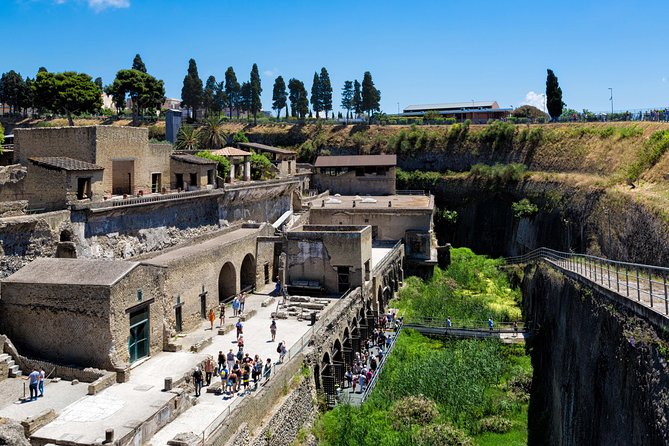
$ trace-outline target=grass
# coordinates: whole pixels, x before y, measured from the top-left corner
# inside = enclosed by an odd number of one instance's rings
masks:
[[[341,405],[319,417],[314,427],[314,433],[322,446],[363,446],[372,445],[397,446],[417,443],[424,429],[442,429],[463,433],[471,444],[488,445],[506,445],[527,444],[527,377],[531,375],[531,363],[522,346],[501,344],[498,340],[438,340],[429,338],[411,330],[404,330],[382,373],[380,380],[365,404],[360,407]],[[452,265],[446,270],[436,270],[434,278],[426,282],[414,277],[408,278],[396,304],[408,314],[450,315],[457,319],[476,319],[493,314],[497,317],[519,317],[519,292],[510,288],[508,280],[499,267],[501,262],[476,255],[468,248],[452,249]],[[403,423],[396,423],[395,407],[411,396],[435,402],[439,414],[425,427],[419,419]],[[510,423],[510,430],[504,433],[481,432],[480,420],[491,418],[503,421],[503,425]]]

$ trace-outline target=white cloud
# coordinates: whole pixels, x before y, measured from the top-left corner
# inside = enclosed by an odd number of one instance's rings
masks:
[[[126,8],[130,7],[130,0],[85,0],[89,7],[95,11],[99,12],[106,9],[113,8]],[[61,5],[70,2],[80,2],[84,0],[53,0],[55,4]]]
[[[666,78],[668,77],[662,77],[662,79],[661,79],[663,83],[666,83],[668,79]]]
[[[263,71],[263,75],[265,75],[267,77],[273,78],[278,71],[276,68],[274,68],[270,70],[265,70]]]
[[[531,105],[541,110],[544,110],[544,94],[541,93],[537,93],[533,91],[529,91],[526,95],[522,105]]]

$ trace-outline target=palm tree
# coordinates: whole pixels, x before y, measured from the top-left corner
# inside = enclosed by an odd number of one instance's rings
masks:
[[[199,131],[193,127],[189,125],[183,125],[178,132],[175,147],[176,150],[184,150],[191,151],[198,150],[200,143]]]
[[[201,144],[204,148],[213,150],[218,149],[224,146],[227,139],[227,135],[224,129],[224,125],[225,123],[223,118],[219,116],[211,116],[206,118],[202,126],[199,130]]]

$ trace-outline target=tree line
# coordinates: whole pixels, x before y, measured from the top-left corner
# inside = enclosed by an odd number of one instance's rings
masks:
[[[109,95],[119,115],[130,105],[134,124],[138,123],[140,116],[159,112],[165,100],[164,82],[149,73],[139,54],[137,53],[130,68],[118,70],[112,83],[105,86],[100,77],[94,79],[88,74],[71,71],[56,73],[41,67],[34,78],[25,77],[13,70],[0,75],[0,102],[7,105],[11,114],[26,114],[30,110],[39,115],[46,112],[66,115],[69,125],[74,125],[73,115],[101,112],[102,106],[102,93]],[[199,110],[204,109],[208,116],[220,116],[225,110],[231,119],[234,111],[239,119],[240,113],[252,114],[255,124],[262,109],[261,95],[262,91],[261,80],[257,64],[253,64],[248,81],[239,82],[232,66],[228,67],[224,74],[224,80],[218,82],[213,74],[203,83],[199,76],[196,61],[190,58],[181,93],[181,106],[192,111],[192,119],[197,120]],[[286,117],[304,119],[313,113],[318,120],[323,112],[326,120],[333,109],[333,89],[327,69],[323,66],[320,71],[314,73],[310,94],[306,90],[304,82],[295,78],[290,78],[287,84],[281,75],[275,79],[272,93],[272,109],[276,111],[278,120],[284,108]],[[366,113],[371,119],[372,114],[380,110],[381,92],[375,87],[371,73],[366,71],[361,84],[358,80],[344,82],[341,94],[341,107],[346,110],[346,119]]]

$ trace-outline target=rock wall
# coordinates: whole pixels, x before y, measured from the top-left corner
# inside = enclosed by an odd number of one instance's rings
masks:
[[[586,288],[563,276],[548,266],[527,267],[523,283],[524,309],[525,319],[531,321],[533,335],[528,345],[534,371],[528,419],[529,445],[637,444],[652,445],[669,444],[669,371],[667,367],[667,343],[662,332],[592,289]]]

